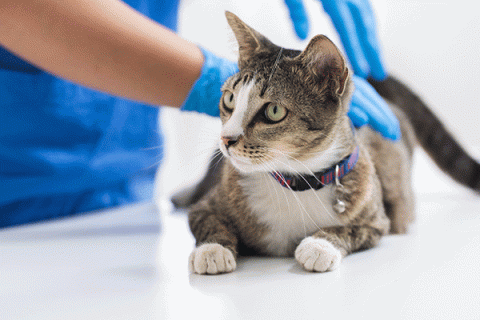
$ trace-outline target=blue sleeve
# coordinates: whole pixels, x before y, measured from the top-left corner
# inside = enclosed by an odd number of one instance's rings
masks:
[[[162,158],[162,137],[159,133],[158,120],[159,109],[96,91],[56,77],[33,66],[0,46],[0,228],[78,214],[84,212],[145,200],[151,196],[156,168]],[[125,0],[127,4],[141,13],[175,31],[177,27],[178,1],[148,0]]]
[[[39,69],[18,57],[11,53],[6,49],[0,46],[0,69],[4,69],[9,70],[35,74],[41,72]]]

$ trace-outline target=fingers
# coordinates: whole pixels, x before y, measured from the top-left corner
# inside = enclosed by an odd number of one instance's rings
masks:
[[[220,89],[223,84],[229,77],[238,72],[238,68],[237,64],[226,59],[221,58],[203,48],[200,48],[204,56],[204,62],[200,76],[196,81],[183,104],[180,110],[187,111],[194,111],[218,117],[219,113],[218,103],[221,97],[222,93]]]
[[[354,73],[365,78],[369,75],[369,69],[368,62],[364,56],[362,47],[360,43],[360,40],[357,35],[356,24],[349,7],[346,1],[326,0],[322,0],[322,2],[324,9],[329,15],[339,35],[353,69]]]
[[[361,127],[367,124],[368,124],[368,115],[356,104],[351,103],[348,115],[352,122],[355,127]]]
[[[367,124],[384,136],[386,138],[393,140],[398,140],[401,136],[400,128],[398,120],[386,103],[370,85],[364,79],[354,76],[354,80],[356,88],[352,98],[349,115],[353,121],[361,122],[365,120],[365,115],[367,119]]]
[[[364,78],[370,76],[377,80],[383,80],[387,75],[381,58],[380,47],[376,32],[376,26],[374,13],[368,0],[321,0],[324,9],[329,15],[339,35],[345,50],[353,69],[354,73]],[[302,0],[284,0],[289,12],[296,33],[299,38],[303,40],[308,36],[309,30],[309,23],[307,13],[304,4]]]
[[[289,11],[292,22],[294,26],[295,31],[298,37],[303,40],[307,38],[309,31],[309,23],[307,13],[304,5],[302,0],[284,0],[287,7]]]
[[[375,16],[368,0],[321,0],[324,8],[331,18],[334,25],[339,35],[353,69],[354,73],[364,78],[371,76],[375,79],[382,80],[387,76],[380,55],[380,48],[377,37],[376,32]]]
[[[376,80],[380,81],[385,79],[387,75],[381,58],[381,48],[378,39],[376,30],[376,23],[374,13],[368,1],[359,1],[357,5],[353,5],[349,6],[354,20],[356,23],[356,28],[357,36],[362,47],[363,54],[364,54],[369,65],[369,75]]]

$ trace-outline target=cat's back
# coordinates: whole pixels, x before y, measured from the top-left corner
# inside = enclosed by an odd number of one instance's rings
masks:
[[[403,166],[411,166],[411,159],[415,147],[417,143],[413,127],[404,112],[395,105],[389,102],[389,106],[395,115],[399,122],[401,131],[401,137],[398,141],[394,141],[385,138],[378,132],[367,126],[357,129],[356,135],[358,140],[366,147],[376,168],[383,171],[383,168],[396,171]]]

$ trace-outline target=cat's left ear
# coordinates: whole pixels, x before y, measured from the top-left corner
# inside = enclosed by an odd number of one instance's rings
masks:
[[[316,79],[324,84],[329,86],[332,93],[339,96],[344,93],[349,75],[349,71],[345,59],[339,50],[331,40],[323,35],[316,35],[309,43],[305,50],[300,55],[296,57],[309,71]]]
[[[231,28],[237,40],[239,47],[239,64],[240,70],[253,59],[255,58],[255,54],[263,50],[271,50],[278,47],[273,44],[267,38],[249,26],[234,14],[230,12],[226,11],[225,13],[227,21]]]

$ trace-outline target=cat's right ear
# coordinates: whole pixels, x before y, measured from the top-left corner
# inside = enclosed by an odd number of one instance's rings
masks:
[[[239,46],[239,64],[240,70],[243,65],[251,59],[252,59],[255,54],[263,49],[273,45],[268,39],[258,32],[246,24],[239,18],[234,14],[226,10],[225,14],[228,22],[235,36]]]
[[[307,47],[296,59],[300,61],[309,71],[312,76],[324,85],[328,86],[331,91],[336,95],[342,95],[346,88],[349,71],[345,59],[339,50],[330,39],[323,35],[316,35],[310,42]]]

